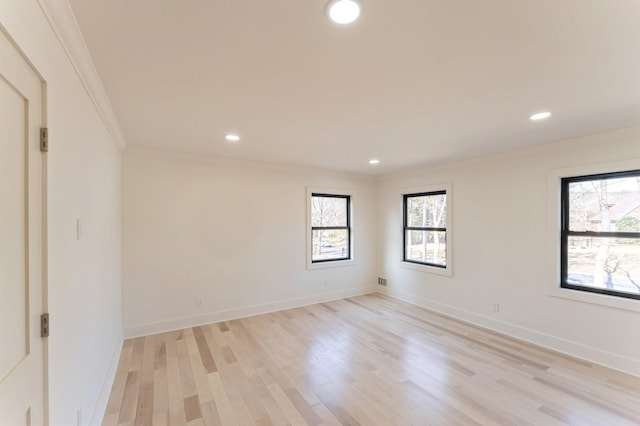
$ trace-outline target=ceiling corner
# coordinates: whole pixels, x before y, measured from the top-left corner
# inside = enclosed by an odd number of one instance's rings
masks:
[[[38,0],[46,18],[63,48],[85,89],[112,138],[118,150],[122,152],[127,146],[120,126],[110,101],[86,44],[72,9],[68,1]]]

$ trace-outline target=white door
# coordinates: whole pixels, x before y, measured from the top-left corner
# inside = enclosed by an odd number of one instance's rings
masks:
[[[0,28],[0,426],[44,425],[44,366],[43,344],[40,334],[40,316],[43,312],[43,163],[45,159],[39,148],[40,127],[42,122],[42,82]]]

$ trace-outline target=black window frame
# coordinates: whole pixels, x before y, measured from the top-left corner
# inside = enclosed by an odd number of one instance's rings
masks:
[[[352,246],[351,241],[352,236],[351,221],[351,195],[338,194],[318,193],[312,192],[310,201],[311,203],[311,209],[313,209],[313,197],[337,198],[346,200],[346,226],[311,226],[311,239],[310,237],[311,245],[311,264],[317,264],[352,260],[352,255],[351,250]],[[346,257],[326,259],[321,259],[313,260],[313,231],[322,231],[323,230],[347,230],[347,246]],[[311,210],[311,217],[313,217],[313,213]]]
[[[615,179],[627,177],[640,177],[640,170],[632,170],[628,171],[613,172],[561,178],[561,256],[560,287],[566,289],[601,294],[628,299],[640,300],[640,294],[634,294],[608,289],[584,286],[580,285],[572,284],[568,282],[568,250],[569,246],[568,241],[570,236],[587,237],[599,237],[627,239],[636,239],[640,240],[640,233],[636,232],[600,231],[574,231],[570,230],[570,198],[569,185],[572,183],[608,179]]]
[[[445,232],[445,240],[448,245],[447,236],[448,232],[447,230],[448,226],[443,228],[441,227],[414,227],[408,226],[408,217],[407,212],[408,200],[409,198],[429,196],[442,195],[447,196],[447,190],[438,190],[436,191],[432,191],[407,194],[403,194],[403,262],[411,263],[421,265],[438,268],[446,270],[448,266],[450,259],[446,258],[444,265],[427,262],[418,261],[407,258],[407,235],[408,231],[428,231]],[[447,226],[449,221],[449,217],[447,217]],[[448,213],[445,209],[445,214]]]

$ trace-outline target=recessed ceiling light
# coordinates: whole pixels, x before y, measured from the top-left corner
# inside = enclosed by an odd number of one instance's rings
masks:
[[[327,14],[332,21],[339,24],[348,24],[356,20],[360,14],[360,0],[331,0],[327,6]]]
[[[380,160],[378,159],[371,159],[369,162],[369,164],[374,165],[376,165],[380,163]]]
[[[550,112],[539,112],[541,113],[537,113],[530,116],[530,120],[535,120],[533,121],[542,120],[548,118],[552,115],[551,114]]]
[[[240,137],[236,134],[227,134],[225,137],[226,140],[230,142],[236,142],[240,140]]]

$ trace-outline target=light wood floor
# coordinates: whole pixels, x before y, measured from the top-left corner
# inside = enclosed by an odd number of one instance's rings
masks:
[[[563,424],[612,426],[640,424],[640,379],[574,359],[454,320],[381,295],[369,295],[130,340],[125,343],[103,425],[265,425],[274,424],[315,425],[328,424],[467,425],[481,424],[546,425]]]

